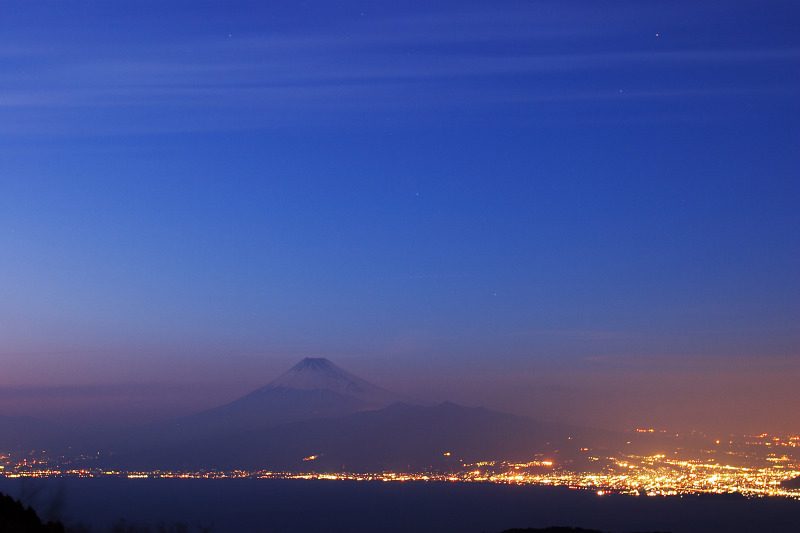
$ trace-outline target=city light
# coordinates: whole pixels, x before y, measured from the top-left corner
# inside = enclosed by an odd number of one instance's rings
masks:
[[[62,456],[53,457],[43,450],[0,452],[0,477],[12,478],[29,477],[124,477],[130,479],[165,478],[240,478],[263,479],[305,479],[404,482],[475,482],[526,485],[558,486],[594,491],[597,495],[666,496],[696,494],[738,494],[749,497],[784,497],[800,499],[800,488],[785,487],[781,482],[800,477],[800,436],[760,435],[726,439],[723,449],[693,451],[696,456],[679,455],[678,451],[640,455],[629,453],[604,454],[587,447],[580,448],[583,460],[556,461],[541,454],[535,454],[530,461],[514,462],[490,459],[470,463],[455,461],[444,471],[431,468],[423,472],[396,472],[386,471],[370,473],[250,470],[148,471],[123,471],[90,467],[98,455],[92,454],[68,459]],[[313,462],[323,454],[299,458],[303,462]],[[453,457],[452,452],[445,452],[444,457]],[[720,457],[729,458],[729,462],[721,462]]]

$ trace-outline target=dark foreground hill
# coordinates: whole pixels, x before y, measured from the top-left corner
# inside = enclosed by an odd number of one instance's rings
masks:
[[[20,502],[15,500],[9,496],[0,493],[0,532],[7,533],[64,533],[64,526],[59,522],[51,522],[43,523],[39,517],[33,509],[29,507],[25,508]]]

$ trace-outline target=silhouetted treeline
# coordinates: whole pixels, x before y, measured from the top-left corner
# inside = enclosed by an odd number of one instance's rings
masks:
[[[98,530],[84,524],[67,527],[66,533],[211,533],[215,530],[211,526],[191,525],[184,523],[161,523],[155,526],[150,526],[122,520],[116,523],[107,529],[102,529]]]
[[[0,530],[4,533],[65,533],[64,525],[59,522],[51,522],[43,523],[35,511],[30,507],[25,507],[18,501],[9,496],[0,493]]]
[[[152,527],[142,524],[119,521],[107,529],[97,530],[82,523],[65,527],[60,521],[43,522],[32,507],[26,507],[19,501],[14,499],[10,496],[0,493],[0,533],[156,533],[212,533],[214,527],[181,523],[162,523]]]
[[[581,528],[564,527],[556,526],[555,527],[541,528],[525,528],[523,529],[517,528],[505,530],[500,533],[606,533],[598,530],[592,530]],[[655,533],[662,533],[660,532],[652,532]]]

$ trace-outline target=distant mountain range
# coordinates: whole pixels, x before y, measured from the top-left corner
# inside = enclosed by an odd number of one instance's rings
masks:
[[[581,447],[618,449],[631,435],[535,421],[524,417],[449,403],[431,405],[378,387],[321,358],[306,358],[265,386],[227,404],[189,416],[141,427],[110,431],[85,432],[79,437],[62,432],[53,426],[30,419],[0,418],[5,430],[0,433],[0,446],[36,444],[51,450],[104,458],[100,466],[121,469],[233,469],[290,471],[395,471],[460,468],[461,461],[510,460],[529,461],[536,457],[572,461],[587,454],[578,452]]]
[[[113,465],[121,468],[240,469],[342,471],[418,470],[428,468],[447,468],[461,463],[491,459],[529,460],[536,454],[573,454],[588,438],[594,442],[610,440],[608,432],[537,422],[518,416],[448,403],[429,405],[378,387],[321,358],[306,358],[270,383],[231,403],[191,416],[138,429],[103,446],[115,450]]]
[[[119,451],[177,444],[183,445],[187,442],[202,439],[226,438],[238,433],[269,428],[292,422],[340,417],[366,410],[383,408],[394,403],[415,401],[373,385],[335,365],[325,358],[306,358],[268,384],[230,403],[199,413],[126,431],[114,439],[113,447]]]

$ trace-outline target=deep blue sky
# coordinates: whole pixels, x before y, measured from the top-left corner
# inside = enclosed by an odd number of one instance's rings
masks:
[[[419,395],[599,425],[706,423],[717,421],[800,430],[800,275],[800,34],[800,4],[794,1],[269,2],[141,1],[4,1],[0,8],[0,414],[122,411],[133,420],[167,412],[209,407],[262,385],[304,356],[323,356],[384,386]]]

